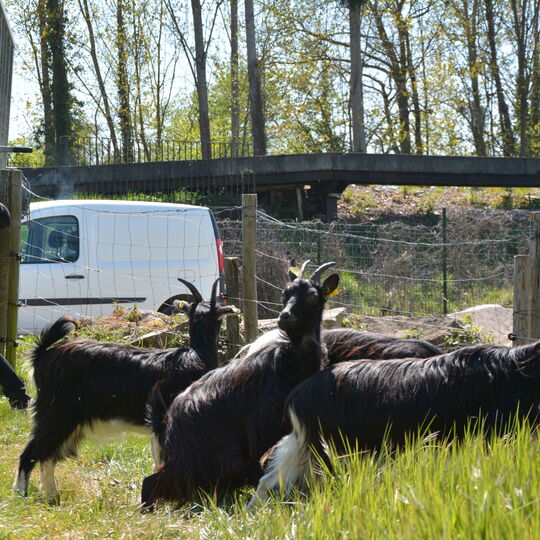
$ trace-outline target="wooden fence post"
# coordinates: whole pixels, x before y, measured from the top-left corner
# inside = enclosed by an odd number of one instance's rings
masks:
[[[7,338],[7,317],[9,274],[10,259],[9,255],[11,247],[11,227],[0,229],[0,354],[5,354],[5,345]],[[9,170],[0,170],[0,202],[9,208],[8,203],[8,186]]]
[[[531,276],[530,293],[530,328],[528,337],[534,340],[540,340],[540,212],[533,212],[531,216],[532,236],[530,243],[530,272]]]
[[[513,333],[516,337],[512,342],[513,346],[523,345],[527,343],[526,337],[530,335],[530,313],[531,309],[530,302],[531,296],[530,292],[531,278],[530,259],[529,255],[518,255],[514,257],[514,276],[513,311]]]
[[[256,265],[256,234],[257,226],[256,222],[257,194],[242,194],[242,247],[243,269],[243,298],[244,328],[245,342],[250,343],[257,338],[258,325],[257,302]]]
[[[528,343],[532,340],[540,340],[540,212],[532,212],[531,219],[532,236],[529,243],[529,255],[514,256],[514,267],[515,271],[514,282],[513,325],[513,332],[516,338],[513,342],[514,346]]]
[[[227,302],[238,306],[240,297],[239,290],[239,279],[240,257],[225,257],[225,272],[226,294]],[[227,359],[233,358],[240,348],[241,343],[240,330],[240,321],[238,316],[229,316],[226,319],[227,343],[228,341],[227,352]]]
[[[11,225],[9,272],[8,305],[7,308],[7,333],[6,356],[9,363],[14,367],[16,364],[16,343],[18,320],[18,301],[20,253],[20,230],[22,214],[22,172],[18,170],[9,170],[10,179],[9,184],[9,208],[12,220]]]

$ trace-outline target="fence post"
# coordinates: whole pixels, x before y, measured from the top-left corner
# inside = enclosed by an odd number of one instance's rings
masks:
[[[11,213],[10,242],[9,279],[7,317],[7,333],[6,356],[8,361],[12,366],[16,365],[16,343],[18,320],[18,302],[20,251],[20,230],[22,214],[22,172],[19,170],[9,170],[9,193],[8,195],[9,209]]]
[[[531,274],[530,319],[530,333],[528,337],[536,340],[540,340],[540,212],[533,212],[531,216],[532,234],[532,238],[530,242],[530,270]]]
[[[443,294],[443,314],[447,316],[448,310],[448,294],[447,271],[447,219],[446,208],[442,208],[442,240],[443,244],[442,261]]]
[[[513,334],[518,337],[513,341],[514,345],[524,344],[532,340],[540,340],[540,212],[532,212],[531,217],[531,224],[532,234],[529,244],[529,255],[521,255],[513,257],[515,265],[513,313]]]
[[[11,236],[11,227],[0,229],[0,354],[4,354],[7,337],[7,317],[8,295],[9,273],[9,266],[10,260],[9,256],[11,244],[10,240]],[[0,202],[9,208],[8,199],[8,185],[9,171],[5,169],[0,169]]]
[[[257,337],[258,325],[257,302],[256,271],[256,226],[257,194],[242,194],[242,248],[243,270],[243,305],[245,338],[246,344],[254,341]]]
[[[240,257],[225,257],[225,273],[226,297],[228,302],[238,305],[239,301],[239,277]],[[238,316],[229,316],[226,319],[227,343],[228,341],[227,352],[227,359],[233,358],[240,348],[240,322]]]
[[[514,286],[513,309],[513,333],[516,337],[512,342],[513,346],[523,345],[528,342],[525,338],[530,335],[531,291],[531,278],[530,257],[527,255],[518,255],[514,257]]]

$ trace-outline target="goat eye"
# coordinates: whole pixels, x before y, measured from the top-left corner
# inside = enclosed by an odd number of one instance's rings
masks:
[[[307,303],[311,305],[313,305],[317,303],[318,301],[318,294],[314,293],[315,294],[310,294],[307,298]]]

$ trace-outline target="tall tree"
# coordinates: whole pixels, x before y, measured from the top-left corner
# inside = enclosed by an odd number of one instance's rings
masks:
[[[89,8],[88,0],[79,0],[79,7],[88,30],[88,34],[90,50],[90,54],[95,75],[99,90],[100,98],[98,101],[92,92],[91,96],[95,98],[96,104],[100,108],[106,123],[111,141],[115,161],[120,158],[119,148],[114,121],[111,102],[102,73],[101,64],[98,58],[98,54],[92,14]]]
[[[350,52],[351,73],[350,76],[350,98],[352,117],[352,148],[354,152],[366,153],[366,142],[362,75],[363,69],[363,60],[360,47],[360,42],[361,10],[365,0],[348,0],[349,22]]]
[[[490,58],[489,65],[495,85],[499,116],[500,129],[502,142],[502,150],[504,156],[511,156],[515,155],[515,139],[508,105],[506,99],[501,76],[496,37],[496,31],[494,9],[492,0],[484,0],[487,29],[487,35],[490,54]]]
[[[48,0],[48,11],[49,17],[48,34],[51,54],[52,92],[52,103],[54,115],[54,121],[57,144],[57,152],[56,159],[58,163],[69,163],[69,156],[72,143],[73,127],[72,123],[73,107],[73,99],[71,95],[71,88],[68,78],[65,45],[65,23],[64,0]]]
[[[199,103],[199,128],[201,141],[202,159],[212,159],[212,153],[208,97],[208,90],[206,70],[206,65],[207,51],[205,46],[203,33],[202,10],[200,0],[191,0],[195,46],[195,68],[196,74],[195,81]]]
[[[128,75],[128,42],[126,33],[125,18],[126,5],[125,0],[117,0],[116,5],[116,28],[117,65],[116,82],[119,106],[118,107],[118,113],[122,145],[122,161],[128,164],[134,160],[132,120],[131,116],[130,97],[130,87]]]
[[[238,27],[238,0],[230,0],[230,34],[231,50],[230,54],[231,86],[231,156],[238,156],[240,137],[240,97],[239,74],[239,50]]]
[[[246,39],[249,89],[249,98],[254,155],[265,155],[267,152],[266,129],[263,103],[261,87],[261,77],[260,66],[257,54],[254,9],[254,4],[253,0],[245,0]]]
[[[390,74],[396,86],[398,112],[399,120],[399,136],[400,152],[404,154],[411,154],[410,126],[409,111],[410,111],[409,98],[409,91],[407,85],[407,61],[404,29],[406,22],[403,18],[402,10],[404,6],[404,0],[397,0],[392,7],[391,14],[398,33],[398,45],[397,47],[389,36],[384,23],[384,17],[386,9],[380,5],[379,0],[372,0],[371,4],[371,8],[382,49],[385,53],[390,67]]]

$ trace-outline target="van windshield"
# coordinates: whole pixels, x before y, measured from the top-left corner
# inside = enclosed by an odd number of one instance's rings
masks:
[[[22,263],[51,263],[74,262],[79,258],[79,227],[78,220],[73,216],[53,216],[34,220],[23,223],[21,227],[21,245]]]

